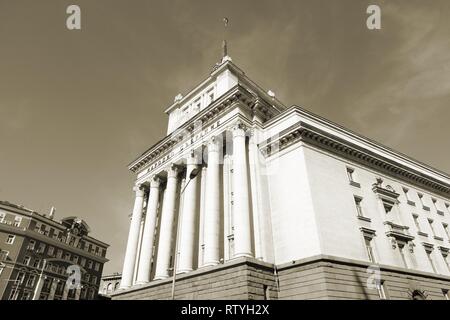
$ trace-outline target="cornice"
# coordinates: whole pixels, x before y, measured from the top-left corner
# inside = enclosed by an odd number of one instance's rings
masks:
[[[254,95],[251,91],[239,84],[232,88],[220,98],[214,102],[207,108],[201,111],[180,127],[150,148],[134,161],[128,165],[129,170],[135,173],[168,154],[176,144],[180,143],[188,139],[182,134],[187,132],[196,134],[195,130],[200,122],[204,128],[205,127],[221,117],[226,112],[238,104],[247,108],[263,116],[267,120],[275,116],[277,111],[271,108],[269,104],[259,97]]]
[[[351,142],[321,130],[309,124],[300,121],[281,132],[278,135],[268,139],[258,145],[262,153],[267,157],[285,149],[294,144],[301,141],[320,148],[326,150],[377,170],[411,182],[420,185],[425,188],[448,197],[450,196],[450,185],[430,176],[389,159],[364,148]]]

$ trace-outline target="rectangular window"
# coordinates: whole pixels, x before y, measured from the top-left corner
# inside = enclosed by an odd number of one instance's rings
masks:
[[[382,300],[386,300],[387,298],[387,292],[385,284],[385,281],[381,280],[377,285],[378,294],[380,299]]]
[[[98,277],[94,276],[92,278],[92,283],[95,284],[96,284],[97,280],[97,278]]]
[[[0,223],[3,223],[4,221],[5,215],[6,217],[5,213],[1,212],[3,213],[0,213]]]
[[[64,259],[66,260],[70,260],[71,256],[71,254],[67,252],[66,254],[65,252]]]
[[[355,170],[353,168],[347,167],[346,169],[347,175],[350,185],[357,187],[360,187],[360,185],[359,183],[355,181]]]
[[[428,219],[429,224],[432,232],[433,236],[437,236],[436,235],[434,227],[434,221],[432,219]]]
[[[443,228],[446,234],[448,239],[450,240],[450,233],[448,225],[449,224],[443,223],[442,222]]]
[[[55,249],[54,247],[50,246],[48,249],[48,254],[49,256],[53,256]]]
[[[425,203],[424,199],[424,195],[420,193],[418,193],[418,196],[420,200],[422,207],[425,211],[430,211],[430,209]]]
[[[372,245],[372,238],[367,236],[364,236],[364,238],[366,250],[368,257],[369,261],[373,263],[376,263],[376,261],[373,248]]]
[[[30,275],[26,283],[26,286],[29,287],[33,287],[35,285],[36,275],[32,275],[34,274]]]
[[[28,266],[30,262],[31,258],[32,257],[26,256],[25,255],[23,262],[23,264]]]
[[[14,222],[14,226],[16,227],[20,227],[20,225],[22,221],[22,217],[18,216],[16,216]]]
[[[44,253],[46,246],[44,243],[40,243],[38,249],[38,253]]]
[[[27,248],[29,250],[34,250],[35,246],[35,242],[34,240],[30,240],[28,245]]]
[[[84,267],[85,267],[86,263],[86,259],[82,257],[81,260],[81,266]]]
[[[13,235],[8,235],[6,242],[8,244],[13,244],[15,239],[15,236]]]
[[[415,206],[415,202],[411,200],[410,195],[409,189],[405,187],[403,187],[403,191],[405,195],[407,202],[407,204],[414,206]]]
[[[95,271],[99,271],[100,267],[100,265],[97,261],[95,264]]]
[[[354,196],[354,200],[357,211],[357,216],[360,217],[364,217],[362,207],[361,205],[362,199],[361,197]]]
[[[402,260],[403,264],[405,268],[408,268],[408,266],[405,254],[405,248],[403,244],[401,246],[399,243],[398,247],[399,253]]]
[[[23,284],[23,282],[25,278],[25,273],[23,272],[19,272],[16,278],[16,284]]]
[[[73,258],[73,262],[76,263],[78,263],[79,257],[75,255]]]
[[[89,260],[88,263],[88,268],[91,269],[92,269],[93,263],[93,261]]]
[[[1,250],[0,251],[0,261],[6,261],[9,254],[9,251]]]
[[[430,251],[426,250],[427,257],[429,261],[434,273],[437,273],[435,265],[433,259],[432,255],[432,251]]]
[[[415,214],[411,215],[413,216],[413,219],[416,227],[419,232],[421,232],[421,230],[419,220],[419,216]]]
[[[41,261],[40,259],[35,259],[33,265],[34,268],[38,268]]]

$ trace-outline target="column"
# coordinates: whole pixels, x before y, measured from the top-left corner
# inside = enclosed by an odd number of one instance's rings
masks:
[[[159,195],[159,191],[161,180],[155,176],[151,178],[150,183],[149,199],[148,201],[143,235],[140,261],[138,269],[138,273],[137,284],[142,284],[150,282],[151,262],[153,255],[153,248],[154,244],[153,242],[156,225],[157,212],[158,206]]]
[[[233,128],[233,186],[234,204],[233,211],[234,233],[234,257],[248,256],[249,257],[253,256],[252,250],[251,235],[250,207],[249,198],[247,159],[246,145],[244,125],[238,123]]]
[[[201,174],[200,206],[199,227],[199,231],[198,254],[198,266],[199,268],[203,266],[204,248],[204,216],[205,206],[206,184],[206,173],[207,169],[206,167],[202,167]]]
[[[63,290],[62,300],[67,300],[68,295],[69,291],[69,284],[68,286],[67,282],[65,282]]]
[[[205,206],[204,219],[204,257],[203,266],[209,266],[219,264],[220,254],[219,250],[220,246],[220,169],[219,165],[220,161],[220,147],[221,145],[218,137],[213,137],[208,144],[208,156],[206,184]]]
[[[170,259],[172,252],[171,247],[173,235],[173,230],[175,218],[175,206],[177,186],[177,180],[178,170],[176,166],[171,166],[167,171],[168,176],[167,179],[167,186],[164,195],[159,236],[158,252],[156,264],[155,280],[167,278],[169,275]]]
[[[187,159],[186,184],[184,189],[182,217],[179,238],[179,260],[178,262],[177,273],[185,273],[193,270],[195,243],[194,245],[196,230],[198,226],[197,219],[198,205],[197,201],[198,197],[197,193],[198,189],[198,175],[192,179],[190,179],[191,172],[198,167],[198,159],[195,154],[190,154]]]
[[[144,196],[144,189],[140,186],[136,186],[134,190],[136,194],[134,207],[131,221],[127,245],[125,256],[121,282],[120,288],[123,289],[129,288],[132,284],[135,260],[136,260],[137,250],[142,215],[142,211]]]
[[[32,299],[33,300],[39,300],[42,289],[44,284],[44,280],[46,279],[46,276],[41,274],[39,277]]]
[[[50,292],[48,298],[48,300],[54,300],[54,297],[56,292],[57,284],[60,280],[55,278],[52,279],[52,280]]]

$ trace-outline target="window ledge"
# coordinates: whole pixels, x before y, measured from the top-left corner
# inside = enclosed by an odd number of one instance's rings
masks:
[[[360,183],[354,181],[350,181],[349,184],[352,186],[359,188],[361,187]]]
[[[429,207],[425,205],[423,205],[423,210],[428,211],[430,211],[430,207]]]
[[[443,241],[444,240],[443,237],[438,236],[434,236],[434,239],[439,241]]]
[[[444,212],[440,210],[437,210],[437,214],[440,214],[438,215],[444,216]]]
[[[371,222],[371,219],[367,217],[361,216],[357,216],[358,219],[363,221],[370,222]]]
[[[416,232],[419,233],[417,234],[424,237],[428,237],[428,234],[424,232],[420,231]]]

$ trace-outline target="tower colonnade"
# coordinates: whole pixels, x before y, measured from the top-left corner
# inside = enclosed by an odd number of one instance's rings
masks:
[[[134,186],[135,200],[131,220],[120,288],[125,289],[137,285],[145,284],[153,280],[165,279],[172,276],[176,243],[178,241],[178,257],[176,269],[177,273],[186,273],[202,267],[217,265],[225,260],[223,247],[225,247],[223,223],[230,213],[228,224],[232,223],[232,234],[225,237],[233,241],[233,249],[227,258],[254,257],[254,243],[253,239],[250,182],[248,169],[249,165],[248,145],[246,137],[250,130],[239,122],[228,129],[232,133],[227,136],[223,133],[213,136],[202,146],[203,150],[190,150],[183,158],[181,163],[172,163],[150,178],[147,182]],[[232,160],[232,188],[228,186],[231,196],[223,197],[223,156],[225,152]],[[224,210],[224,198],[231,203],[231,209],[229,213]],[[223,140],[224,136],[233,138],[224,148]],[[144,224],[141,238],[139,237],[142,220]]]

